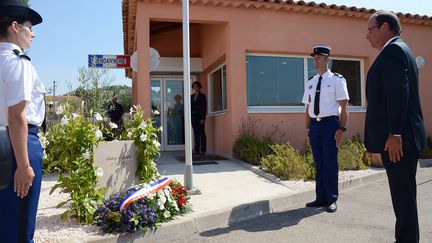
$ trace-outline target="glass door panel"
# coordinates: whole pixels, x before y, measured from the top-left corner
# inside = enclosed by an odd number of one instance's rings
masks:
[[[162,79],[152,79],[151,82],[151,95],[150,93],[151,101],[151,117],[153,118],[154,124],[152,124],[156,127],[160,127],[163,122],[162,111],[162,104],[161,89]],[[163,142],[161,139],[161,134],[159,131],[158,136],[160,144],[161,142],[162,148],[160,149],[164,150],[163,146]]]
[[[164,98],[164,118],[165,116],[164,136],[166,144],[166,150],[175,150],[184,149],[184,116],[183,79],[165,79]]]

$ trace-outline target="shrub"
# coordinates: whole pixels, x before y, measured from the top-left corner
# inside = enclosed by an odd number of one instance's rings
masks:
[[[272,153],[261,160],[261,165],[263,170],[267,172],[271,173],[280,178],[284,180],[309,180],[313,179],[314,175],[314,169],[312,165],[306,161],[306,157],[299,154],[291,145],[287,144],[276,144],[271,146]]]
[[[158,134],[162,128],[156,127],[152,124],[154,124],[153,118],[145,119],[144,115],[144,111],[139,107],[131,108],[134,114],[131,119],[126,120],[125,125],[125,130],[121,136],[122,139],[129,139],[134,140],[134,143],[137,149],[137,168],[136,175],[140,182],[149,182],[155,180],[159,175],[156,165],[154,161],[160,156],[159,149],[160,144],[158,140]]]
[[[427,139],[427,148],[420,153],[419,156],[420,159],[427,159],[432,158],[432,137],[430,136],[428,136]]]
[[[307,175],[306,175],[310,180],[314,180],[316,176],[316,172],[315,167],[313,156],[310,145],[308,143],[305,149],[302,154],[302,155],[305,160],[305,162],[308,166],[309,170]]]
[[[360,170],[367,169],[370,165],[370,159],[363,143],[357,140],[349,140],[342,143],[339,149],[338,159],[339,165],[339,170]]]
[[[242,123],[239,129],[239,135],[236,140],[233,147],[233,154],[235,158],[236,158],[254,165],[259,165],[261,159],[267,156],[271,153],[270,145],[274,144],[275,141],[283,140],[282,139],[285,135],[282,131],[281,133],[278,125],[272,125],[266,132],[263,128],[263,125],[261,121],[252,117],[248,116],[246,119],[242,119]]]
[[[59,187],[61,192],[70,194],[70,198],[64,202],[60,203],[58,207],[70,202],[70,208],[61,215],[62,218],[66,218],[71,214],[80,221],[89,223],[93,222],[93,215],[97,206],[97,202],[101,201],[104,197],[105,189],[96,190],[97,180],[97,175],[92,160],[93,156],[91,152],[94,145],[97,145],[100,139],[103,139],[101,131],[97,125],[88,122],[88,120],[78,114],[70,113],[67,108],[60,106],[57,113],[65,113],[60,123],[55,124],[50,128],[45,137],[39,134],[44,150],[44,169],[45,173],[54,171],[61,172],[58,176],[58,183],[51,189],[50,194]]]
[[[270,146],[272,143],[271,139],[267,138],[262,141],[258,138],[246,135],[242,135],[235,142],[233,150],[234,156],[239,159],[254,165],[258,165],[261,159],[269,154],[271,150]]]

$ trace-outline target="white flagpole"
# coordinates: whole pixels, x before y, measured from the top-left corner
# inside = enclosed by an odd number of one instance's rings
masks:
[[[189,0],[182,0],[183,34],[183,74],[184,80],[183,84],[184,88],[184,98],[185,138],[185,162],[184,181],[184,185],[187,190],[191,191],[193,188],[193,175],[192,152],[191,125],[190,91],[191,87],[190,72],[190,49],[189,16]]]

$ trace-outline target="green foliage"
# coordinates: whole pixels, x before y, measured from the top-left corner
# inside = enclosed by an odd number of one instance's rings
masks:
[[[235,142],[233,149],[233,153],[236,158],[254,165],[258,165],[262,157],[264,157],[270,154],[272,141],[268,138],[262,140],[253,136],[243,135],[244,136],[239,136]]]
[[[110,85],[112,86],[107,86],[102,88],[103,91],[108,93],[110,97],[115,96],[117,97],[117,102],[122,105],[125,111],[128,111],[132,106],[132,88],[128,86],[124,85]],[[111,100],[106,100],[103,105],[104,108],[108,107],[109,103],[110,105]]]
[[[339,170],[360,170],[367,169],[370,165],[370,159],[368,154],[364,145],[361,141],[355,140],[350,140],[343,142],[340,146],[338,156]]]
[[[423,151],[420,152],[419,157],[421,159],[428,159],[432,158],[432,137],[429,135],[427,138],[427,148]]]
[[[303,158],[304,158],[305,162],[311,170],[312,171],[308,171],[308,173],[307,177],[313,180],[315,179],[316,173],[314,160],[311,148],[309,144],[307,144],[305,149],[302,154]]]
[[[97,112],[103,114],[105,113],[108,106],[111,101],[111,96],[116,96],[118,103],[122,105],[125,110],[129,110],[132,106],[132,88],[125,85],[110,85],[114,80],[114,76],[109,74],[109,70],[105,69],[93,68],[80,67],[78,71],[79,73],[78,81],[80,85],[75,90],[65,94],[79,97],[84,102],[83,113],[84,114],[88,115],[93,112]],[[71,85],[69,85],[69,86],[71,90]]]
[[[276,141],[282,140],[285,135],[282,131],[281,133],[278,125],[274,125],[262,135],[260,132],[264,130],[263,125],[261,121],[252,117],[247,117],[247,119],[242,119],[242,123],[239,129],[239,135],[236,140],[233,147],[233,154],[235,158],[245,161],[254,165],[259,165],[262,158],[268,156],[271,152],[271,145]]]
[[[69,199],[58,206],[67,204],[71,207],[61,215],[63,219],[72,216],[82,222],[91,223],[93,222],[94,213],[97,207],[105,197],[105,189],[95,190],[99,176],[103,176],[103,172],[101,168],[95,168],[93,161],[93,146],[97,146],[98,143],[108,137],[114,137],[113,129],[118,128],[114,123],[110,123],[106,126],[100,113],[89,114],[95,116],[88,118],[71,112],[71,106],[59,106],[56,112],[58,116],[63,116],[60,122],[49,127],[45,137],[40,133],[40,140],[44,149],[44,173],[54,172],[59,172],[58,183],[52,188],[51,193],[57,189],[70,195]],[[159,128],[153,127],[151,119],[144,120],[144,115],[142,109],[138,107],[133,107],[132,112],[136,114],[125,123],[126,130],[121,137],[126,138],[133,139],[138,151],[138,168],[136,174],[141,182],[150,182],[159,176],[154,160],[159,153],[159,145],[157,134]]]
[[[276,144],[270,146],[272,150],[271,154],[262,159],[261,162],[262,169],[284,180],[298,179],[309,180],[313,180],[317,174],[314,165],[314,160],[310,146],[306,147],[305,151],[301,154],[288,144]],[[367,169],[370,165],[370,159],[363,143],[357,137],[352,140],[343,142],[340,147],[338,156],[339,170],[358,170]]]
[[[136,174],[137,178],[139,178],[140,182],[150,182],[154,180],[159,174],[157,170],[156,165],[154,161],[159,155],[159,149],[160,143],[158,142],[158,138],[157,134],[161,128],[157,128],[153,126],[154,122],[151,118],[144,120],[144,113],[142,109],[138,107],[133,107],[135,113],[131,120],[127,121],[125,124],[126,131],[122,136],[123,139],[129,139],[133,140],[138,152],[137,159],[138,164]]]
[[[105,89],[109,84],[113,82],[114,78],[112,75],[108,75],[110,70],[106,69],[92,68],[80,67],[78,71],[79,73],[78,81],[80,85],[72,94],[79,97],[83,100],[85,104],[84,109],[84,113],[87,117],[92,114],[90,113],[97,112],[102,114],[105,113],[106,107],[103,106],[104,103],[111,98],[112,94]]]
[[[97,178],[92,160],[92,154],[93,146],[98,144],[102,133],[97,125],[89,122],[83,117],[65,110],[65,114],[61,120],[61,122],[56,124],[51,127],[45,138],[41,139],[42,143],[46,153],[43,161],[45,173],[53,171],[65,172],[63,175],[59,172],[58,183],[52,188],[51,193],[58,188],[64,193],[68,193],[71,197],[64,203],[70,203],[71,208],[62,214],[62,218],[66,218],[71,214],[79,220],[88,223],[93,221],[93,213],[95,212],[98,202],[104,199],[105,189],[96,190]]]
[[[261,160],[261,165],[264,171],[271,173],[280,178],[284,180],[310,180],[314,178],[314,169],[313,165],[307,162],[305,156],[299,154],[291,145],[287,144],[276,144],[270,146],[272,150],[271,154]]]

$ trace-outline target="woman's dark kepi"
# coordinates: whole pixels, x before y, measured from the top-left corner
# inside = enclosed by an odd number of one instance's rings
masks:
[[[43,21],[41,16],[37,12],[32,9],[28,7],[28,5],[18,0],[1,0],[0,3],[0,16],[3,17],[10,17],[20,19],[24,21],[29,21],[33,24],[31,25],[36,25],[42,22]]]

